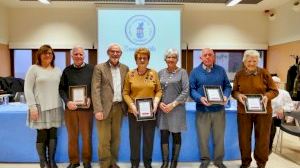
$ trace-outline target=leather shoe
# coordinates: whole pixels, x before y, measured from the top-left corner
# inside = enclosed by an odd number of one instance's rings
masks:
[[[204,161],[200,164],[200,168],[208,168],[209,164],[209,161]]]
[[[87,162],[89,163],[83,163],[83,167],[86,168],[92,168],[91,163]]]
[[[111,165],[110,164],[110,168],[121,168],[115,163]]]
[[[67,167],[68,168],[76,168],[80,166],[80,164],[79,163],[75,163],[75,164],[70,163]]]
[[[215,166],[218,168],[228,168],[222,163],[215,163]]]

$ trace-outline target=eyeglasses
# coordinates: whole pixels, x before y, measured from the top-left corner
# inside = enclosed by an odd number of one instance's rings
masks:
[[[49,55],[53,55],[53,53],[51,52],[45,52],[42,54]]]
[[[204,57],[213,57],[215,55],[211,53],[207,53],[202,55]]]
[[[177,59],[177,56],[167,56],[166,59]]]
[[[148,57],[137,57],[137,60],[141,61],[142,60],[148,60]]]
[[[110,53],[114,53],[119,54],[121,53],[121,51],[115,50],[109,50]]]

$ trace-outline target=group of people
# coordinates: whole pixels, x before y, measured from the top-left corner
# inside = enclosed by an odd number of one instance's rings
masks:
[[[165,59],[167,67],[157,72],[148,68],[150,57],[150,51],[146,48],[139,48],[135,51],[134,56],[137,67],[131,70],[119,61],[122,54],[121,45],[114,43],[109,45],[107,52],[109,59],[104,63],[99,64],[94,67],[84,62],[84,49],[78,45],[71,50],[71,55],[74,63],[66,68],[62,72],[54,66],[55,54],[50,45],[42,45],[37,52],[37,63],[29,68],[25,80],[25,94],[29,108],[27,122],[28,126],[37,130],[36,148],[40,159],[40,168],[57,168],[55,160],[55,154],[57,139],[57,129],[65,122],[68,134],[68,151],[70,163],[67,168],[75,168],[80,166],[79,146],[78,139],[80,133],[82,138],[82,145],[81,156],[84,168],[91,168],[92,154],[92,129],[95,116],[98,134],[98,154],[101,168],[117,168],[121,125],[123,116],[128,115],[129,124],[130,158],[132,168],[138,168],[141,160],[140,155],[142,138],[142,159],[145,168],[151,168],[154,137],[156,125],[160,130],[161,140],[162,163],[161,168],[176,168],[181,146],[181,132],[187,130],[186,119],[185,102],[189,96],[196,102],[196,121],[198,138],[201,156],[201,163],[200,168],[207,168],[211,160],[209,150],[209,137],[212,132],[214,148],[214,164],[219,168],[227,168],[223,163],[224,151],[225,111],[224,106],[231,94],[238,102],[238,113],[237,117],[239,141],[242,163],[241,168],[249,168],[251,161],[251,137],[253,126],[255,133],[255,144],[254,157],[259,168],[264,168],[268,159],[269,149],[269,135],[271,130],[272,118],[271,100],[278,95],[278,91],[269,73],[264,69],[258,68],[259,54],[256,50],[248,50],[244,53],[243,62],[243,68],[236,74],[232,88],[224,68],[216,64],[216,59],[214,51],[208,48],[203,49],[200,58],[202,62],[199,66],[193,69],[189,78],[185,69],[179,68],[177,64],[179,55],[177,50],[173,49],[166,50]],[[245,94],[262,94],[267,114],[250,114],[245,112]],[[158,117],[153,120],[138,121],[139,110],[135,101],[141,98],[151,98],[153,102],[151,112]],[[213,85],[218,86],[222,89],[224,102],[220,104],[212,104],[205,95],[203,87],[207,85]],[[80,105],[71,98],[71,88],[77,86],[86,88],[84,106]],[[170,146],[172,146],[171,160],[169,158]],[[172,145],[168,144],[172,135]],[[62,110],[63,101],[66,109]]]

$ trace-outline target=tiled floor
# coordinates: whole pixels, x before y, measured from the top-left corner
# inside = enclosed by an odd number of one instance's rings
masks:
[[[300,168],[300,139],[297,137],[289,135],[285,133],[283,135],[283,144],[282,153],[279,152],[279,145],[276,151],[275,148],[276,144],[274,144],[274,146],[273,153],[270,155],[269,160],[267,164],[267,168]],[[0,163],[0,168],[39,168],[39,164],[35,163],[36,164],[29,164],[4,163]],[[190,163],[192,162],[186,163],[188,162],[181,162],[178,164],[178,168],[198,168],[200,164],[200,163],[196,162]],[[225,161],[224,164],[229,168],[239,168],[241,160],[237,160],[235,161]],[[130,164],[128,163],[119,163],[120,167],[123,168],[130,168]],[[154,168],[160,168],[161,163],[157,162],[152,164]],[[59,168],[66,168],[68,164],[66,163],[62,163],[64,164],[58,164]],[[256,168],[256,166],[255,161],[252,161],[251,168]],[[97,163],[93,163],[93,168],[97,168],[99,167]],[[208,167],[210,168],[214,168],[216,167],[212,164]],[[275,138],[274,143],[278,142]],[[83,166],[80,166],[80,168],[83,168]],[[142,165],[141,168],[143,167]]]
[[[300,165],[295,164],[295,163],[284,158],[274,153],[273,152],[270,156],[267,166],[267,168],[300,168]],[[37,164],[12,164],[14,163],[6,164],[0,163],[0,168],[39,168],[39,165]],[[192,162],[194,163],[188,163],[182,162],[178,164],[178,168],[198,168],[200,164],[201,163]],[[226,161],[224,162],[227,167],[230,168],[239,168],[240,164],[240,161],[238,160],[236,161]],[[130,164],[126,163],[119,163],[120,167],[123,168],[130,168]],[[66,163],[62,163],[64,164],[58,164],[59,168],[66,168],[68,164]],[[153,163],[153,168],[159,168],[161,163]],[[256,166],[254,161],[251,166],[251,168],[255,168]],[[99,167],[97,163],[94,163],[93,166],[94,168]],[[214,168],[216,167],[212,164],[208,167],[210,168]],[[83,166],[82,166],[79,168],[83,168]]]

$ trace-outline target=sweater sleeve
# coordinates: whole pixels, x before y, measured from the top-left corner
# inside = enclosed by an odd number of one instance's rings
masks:
[[[59,93],[65,104],[66,106],[68,101],[69,101],[68,98],[68,85],[66,71],[64,70],[60,80],[59,89]]]
[[[124,101],[126,102],[129,107],[131,103],[135,103],[134,102],[130,96],[131,90],[131,85],[129,80],[130,78],[130,73],[133,73],[130,71],[128,72],[127,73],[125,79],[123,90],[122,94],[123,94]]]
[[[225,95],[228,99],[230,96],[232,88],[230,82],[226,73],[224,69],[223,70],[224,81],[223,84],[223,91],[224,97]]]
[[[25,77],[24,90],[27,103],[29,107],[30,108],[34,106],[36,106],[37,102],[36,102],[34,94],[34,90],[36,79],[36,70],[35,66],[37,65],[32,65],[29,69]]]
[[[263,95],[267,96],[269,101],[276,97],[279,93],[277,88],[271,76],[267,70],[264,70],[264,79],[266,83],[267,86],[267,90],[265,94]]]
[[[233,98],[238,99],[238,95],[240,94],[239,89],[239,83],[238,85],[239,81],[239,72],[237,72],[234,78],[233,86],[232,93],[231,93]]]
[[[181,82],[182,90],[178,97],[177,97],[175,101],[182,104],[183,103],[186,101],[189,95],[189,82],[188,75],[186,71],[186,70],[183,69],[181,75]]]
[[[196,102],[200,102],[200,98],[203,96],[196,90],[198,90],[197,81],[196,75],[195,72],[196,70],[194,69],[191,73],[189,81],[190,85],[190,95],[192,99]]]
[[[159,101],[160,100],[162,95],[162,91],[160,82],[157,72],[154,73],[156,82],[154,83],[156,83],[155,88],[155,98]]]

